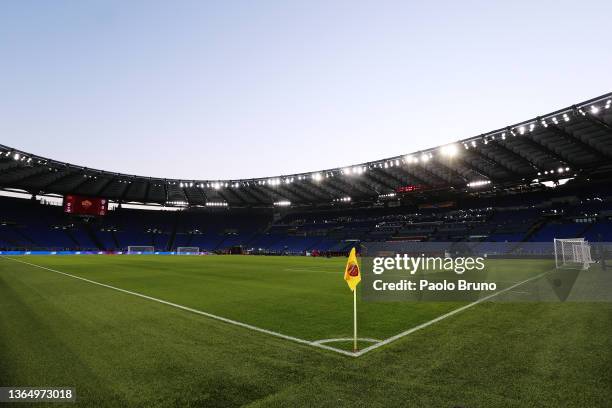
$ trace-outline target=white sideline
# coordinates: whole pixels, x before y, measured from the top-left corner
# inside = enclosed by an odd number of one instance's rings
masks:
[[[153,301],[180,309],[201,315],[227,323],[288,340],[298,343],[316,347],[336,352],[345,355],[354,357],[355,353],[339,349],[322,344],[272,331],[209,313],[146,295],[124,289],[119,288],[81,277],[39,265],[16,259],[1,255],[0,257],[28,265],[46,270],[107,288]]]
[[[372,341],[376,343],[356,352],[351,352],[328,346],[324,343],[336,341],[342,341],[346,339],[327,339],[311,341],[287,335],[258,327],[181,305],[139,293],[119,288],[46,267],[2,255],[0,257],[10,260],[46,270],[90,283],[160,303],[241,327],[251,330],[299,343],[331,351],[348,356],[354,357],[358,357],[368,352],[390,343],[447,318],[470,308],[476,305],[526,283],[540,278],[548,273],[548,271],[515,284],[468,304],[453,310],[447,313],[381,341],[373,339],[362,338],[363,341]],[[351,337],[345,340],[352,340]]]

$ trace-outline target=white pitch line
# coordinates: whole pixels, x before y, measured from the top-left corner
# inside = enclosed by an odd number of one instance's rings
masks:
[[[20,260],[1,255],[0,257],[28,265],[46,270],[107,288],[170,306],[207,317],[254,331],[281,338],[298,343],[320,348],[356,358],[356,353],[343,350],[315,342],[287,335],[269,330],[209,313],[146,295],[136,292],[130,291],[67,273],[50,268]]]
[[[335,348],[321,343],[321,340],[313,341],[298,338],[247,324],[188,307],[163,300],[98,282],[28,262],[19,260],[2,255],[0,257],[25,264],[84,281],[97,285],[129,294],[153,301],[201,315],[251,330],[263,333],[295,342],[312,346],[331,351],[348,356],[354,357],[358,357],[368,352],[388,344],[408,335],[463,311],[505,292],[546,275],[548,271],[515,284],[471,303],[453,310],[445,314],[367,347],[357,352],[351,352]]]
[[[331,339],[325,339],[314,341],[313,343],[319,344],[323,344],[327,343],[345,341],[352,341],[355,339],[351,338],[333,338]],[[356,340],[366,342],[377,343],[381,341],[381,340],[369,338],[359,338]]]
[[[407,330],[373,345],[367,347],[355,353],[358,357],[368,352],[397,340],[447,318],[470,308],[476,305],[507,291],[509,291],[519,286],[539,278],[547,274],[549,272],[545,272],[536,276],[517,283],[506,288],[461,307],[453,310],[445,314]]]

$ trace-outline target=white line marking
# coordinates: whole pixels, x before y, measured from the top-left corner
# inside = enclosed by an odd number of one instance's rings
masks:
[[[453,310],[445,314],[419,325],[384,340],[376,344],[367,347],[355,353],[358,357],[368,352],[385,345],[397,340],[408,335],[449,317],[453,315],[468,309],[476,305],[507,291],[509,291],[521,285],[540,278],[549,272],[545,272],[536,276],[517,283],[490,295],[484,297],[466,305]]]
[[[318,344],[322,344],[334,342],[347,341],[352,341],[355,339],[351,338],[336,338],[332,339],[324,339],[312,342]],[[377,343],[381,341],[381,340],[369,338],[359,338],[356,340],[366,342]]]
[[[46,270],[97,285],[142,298],[201,315],[227,323],[242,327],[251,330],[281,338],[295,342],[339,353],[345,355],[355,357],[355,353],[339,349],[315,342],[287,335],[226,318],[174,303],[139,293],[119,288],[60,271],[39,265],[1,255],[0,256],[3,258]]]
[[[84,281],[97,285],[157,302],[211,318],[248,329],[299,343],[308,345],[331,351],[353,357],[358,357],[368,352],[388,344],[408,335],[470,308],[485,301],[517,287],[546,275],[549,271],[543,273],[510,286],[492,294],[466,305],[458,308],[438,317],[374,344],[356,352],[350,352],[322,344],[321,340],[315,341],[310,341],[287,335],[226,318],[170,302],[116,287],[91,280],[35,264],[0,255],[0,257],[25,264]]]

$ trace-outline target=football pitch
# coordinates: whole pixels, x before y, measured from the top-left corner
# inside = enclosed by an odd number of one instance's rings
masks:
[[[402,302],[358,302],[360,349],[368,352],[352,356],[352,296],[343,279],[344,258],[225,256],[20,256],[0,259],[0,383],[17,386],[75,386],[79,406],[414,406],[523,406],[605,407],[612,402],[612,304],[603,302],[582,303]],[[503,289],[529,290],[530,280],[552,268],[547,260],[498,261],[498,271],[503,271]]]

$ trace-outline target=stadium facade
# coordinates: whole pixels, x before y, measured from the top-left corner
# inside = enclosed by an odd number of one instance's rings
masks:
[[[1,250],[61,250],[122,251],[133,245],[153,247],[157,251],[172,251],[179,247],[194,247],[219,252],[301,253],[312,252],[342,253],[359,241],[434,241],[551,242],[553,238],[584,237],[592,241],[612,241],[612,94],[607,94],[578,104],[444,146],[346,167],[262,178],[227,180],[164,179],[116,173],[79,166],[31,154],[0,144],[0,243]]]

